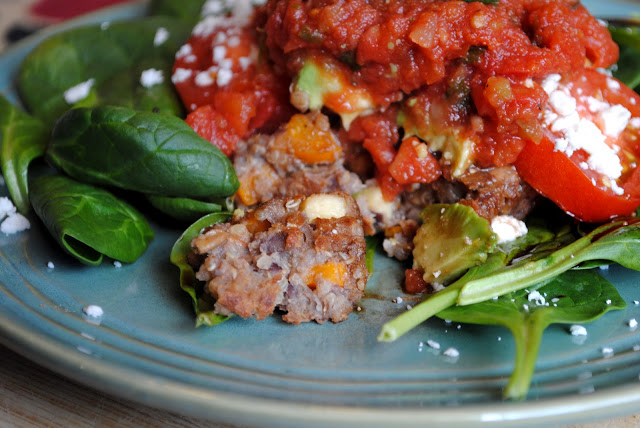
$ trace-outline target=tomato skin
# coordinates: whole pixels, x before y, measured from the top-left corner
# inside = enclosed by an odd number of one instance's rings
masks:
[[[568,214],[583,222],[605,222],[616,216],[633,214],[640,204],[640,174],[637,169],[624,187],[625,195],[617,195],[611,190],[595,186],[581,168],[562,152],[556,151],[553,142],[546,136],[538,143],[528,141],[515,163],[515,167],[523,179],[530,184],[541,194],[554,202]]]
[[[426,291],[427,287],[427,283],[423,279],[424,272],[416,269],[407,269],[405,272],[405,291],[410,294],[417,294]]]
[[[640,152],[637,142],[640,132],[636,127],[629,125],[617,137],[607,136],[607,143],[612,147],[616,146],[622,169],[622,174],[616,181],[617,187],[623,190],[618,194],[604,184],[608,179],[599,172],[588,167],[589,154],[581,149],[569,155],[555,149],[555,142],[561,136],[546,129],[541,140],[537,143],[531,140],[526,143],[514,165],[523,179],[544,196],[550,199],[566,212],[581,221],[588,222],[605,222],[616,216],[632,215],[640,204],[640,172],[636,166]],[[611,77],[592,69],[584,68],[562,77],[562,84],[577,101],[576,108],[580,116],[597,124],[601,119],[590,109],[588,101],[602,101],[612,106],[621,106],[628,110],[632,118],[640,118],[640,96]]]
[[[434,181],[443,174],[437,160],[428,150],[427,146],[414,137],[403,139],[397,154],[389,167],[389,174],[400,184],[429,183]]]
[[[206,139],[219,148],[225,155],[230,156],[233,152],[240,137],[235,131],[222,114],[218,113],[211,105],[206,105],[197,109],[188,115],[185,121],[192,129],[202,137]]]

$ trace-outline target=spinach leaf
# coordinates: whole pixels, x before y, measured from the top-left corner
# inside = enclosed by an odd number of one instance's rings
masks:
[[[134,262],[142,255],[154,237],[154,233],[145,219],[136,209],[104,190],[58,175],[44,175],[31,182],[31,201],[35,211],[52,235],[65,251],[85,264],[94,265],[100,264],[104,256],[124,262]]]
[[[148,196],[149,201],[153,207],[177,220],[192,222],[207,214],[223,211],[223,205],[213,202],[209,202],[186,198],[157,196]]]
[[[185,230],[175,243],[171,250],[170,259],[171,263],[178,267],[180,271],[180,287],[191,296],[196,317],[196,326],[206,325],[211,326],[216,325],[228,319],[229,316],[218,315],[213,312],[213,306],[215,302],[212,296],[204,291],[204,284],[196,279],[193,267],[189,264],[188,257],[192,250],[190,244],[193,239],[200,234],[202,230],[214,224],[226,221],[231,217],[231,213],[213,213],[199,219]]]
[[[70,110],[57,121],[52,133],[52,139],[46,155],[52,164],[74,178],[85,182],[118,187],[151,195],[183,197],[201,199],[231,195],[237,190],[239,183],[231,162],[219,149],[198,135],[182,120],[177,117],[137,111],[120,107],[105,106],[92,109],[80,108]]]
[[[151,0],[149,7],[149,15],[159,15],[173,17],[183,20],[194,25],[201,16],[201,12],[206,0],[190,0],[177,2],[174,0]]]
[[[112,23],[106,27],[98,25],[76,28],[50,37],[29,54],[22,64],[18,77],[17,86],[23,100],[29,111],[49,125],[71,107],[64,99],[64,91],[78,84],[94,78],[91,95],[79,103],[82,105],[114,104],[131,105],[140,109],[152,106],[158,110],[181,114],[182,110],[170,80],[170,75],[175,53],[188,37],[191,29],[190,25],[181,21],[165,17],[153,17],[138,20]],[[147,89],[141,87],[139,82],[141,67],[161,69],[164,73],[164,83]],[[153,43],[160,28],[166,30],[168,38],[161,43]],[[149,103],[155,97],[157,102]],[[128,72],[132,75],[124,78]],[[163,92],[161,97],[156,92]]]
[[[486,300],[509,292],[521,289],[551,278],[584,262],[593,260],[614,262],[631,269],[640,270],[640,258],[636,257],[640,250],[640,218],[617,220],[599,227],[590,233],[543,258],[524,264],[511,266],[482,278],[467,282],[460,291],[457,303],[464,305]]]
[[[459,322],[478,324],[501,325],[507,327],[514,336],[516,348],[516,358],[515,367],[503,396],[509,399],[522,399],[526,396],[535,368],[535,364],[543,332],[547,326],[553,323],[585,323],[595,319],[612,309],[623,309],[626,305],[614,286],[593,270],[573,270],[564,273],[531,290],[521,290],[506,294],[497,299],[465,306],[454,306],[436,314],[441,318]]]
[[[595,261],[599,264],[606,262],[614,262],[631,269],[640,270],[640,258],[636,257],[640,250],[640,218],[630,218],[616,220],[601,226],[584,236],[576,239],[572,233],[561,232],[554,239],[543,242],[531,250],[529,255],[511,258],[515,251],[508,256],[497,253],[492,253],[485,264],[471,269],[461,278],[446,288],[430,296],[411,310],[384,324],[378,337],[379,341],[393,341],[422,322],[441,311],[456,304],[465,305],[481,302],[546,281],[568,270],[587,262]]]
[[[640,85],[640,27],[636,23],[620,21],[611,21],[609,24],[609,29],[614,40],[619,46],[620,50],[620,55],[616,69],[612,72],[615,77],[631,88],[637,90]]]
[[[403,313],[390,321],[384,324],[378,337],[379,341],[389,342],[393,341],[437,313],[456,304],[461,290],[468,282],[485,277],[503,268],[517,257],[520,263],[526,263],[531,260],[543,257],[558,246],[558,242],[563,242],[564,236],[568,235],[565,230],[561,230],[557,235],[549,230],[534,224],[528,226],[528,233],[511,242],[499,244],[496,251],[489,254],[486,260],[483,264],[470,268],[461,278],[436,293],[431,295],[412,309]]]
[[[49,130],[38,120],[23,112],[9,102],[5,97],[0,95],[0,165],[10,194],[16,206],[20,212],[25,213],[30,210],[28,190],[28,169],[31,161],[40,156],[44,155],[49,137]]]

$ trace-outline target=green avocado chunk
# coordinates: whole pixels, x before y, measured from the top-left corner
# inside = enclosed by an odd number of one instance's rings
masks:
[[[414,265],[424,271],[423,279],[429,283],[447,283],[456,278],[470,268],[484,263],[496,244],[496,236],[492,231],[488,220],[478,216],[472,208],[461,204],[434,204],[426,207],[420,215],[423,223],[418,230],[414,240]]]

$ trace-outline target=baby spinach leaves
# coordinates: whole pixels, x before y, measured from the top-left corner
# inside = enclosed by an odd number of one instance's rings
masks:
[[[504,392],[504,397],[510,399],[525,399],[535,368],[535,364],[543,332],[547,326],[553,323],[585,323],[595,319],[612,309],[623,309],[626,305],[614,286],[593,270],[573,270],[565,272],[530,290],[520,290],[506,294],[498,298],[466,306],[455,306],[438,313],[438,317],[458,322],[478,324],[501,325],[507,327],[514,336],[516,348],[516,363],[509,382]]]
[[[174,0],[151,0],[149,7],[149,11],[151,15],[157,15],[173,17],[183,20],[194,25],[201,16],[201,12],[206,1],[204,0],[183,0],[178,2]]]
[[[635,270],[640,270],[640,259],[636,256],[640,251],[640,218],[615,220],[599,227],[579,239],[565,230],[560,230],[553,239],[549,239],[551,235],[540,233],[521,238],[508,254],[502,251],[491,253],[484,264],[470,269],[464,276],[444,289],[431,295],[415,307],[383,325],[377,340],[384,341],[393,341],[432,316],[449,307],[456,305],[467,305],[484,301],[515,291],[534,286],[550,279],[585,262],[594,261],[605,263],[611,261]],[[535,236],[544,241],[536,243]],[[518,253],[518,248],[524,252]]]
[[[163,213],[173,218],[181,221],[192,222],[208,214],[218,212],[225,210],[227,211],[232,210],[233,202],[224,200],[216,202],[210,202],[178,197],[148,196],[148,199],[152,206]]]
[[[198,135],[181,119],[171,116],[137,111],[120,107],[103,106],[92,109],[82,108],[72,109],[57,121],[47,155],[51,162],[70,176],[82,181],[128,189],[151,195],[172,196],[208,199],[214,197],[231,195],[237,190],[239,183],[230,160],[216,147]]]
[[[77,28],[52,36],[37,47],[23,62],[18,77],[18,89],[26,106],[34,115],[50,125],[71,106],[65,101],[64,94],[66,90],[90,79],[94,79],[91,96],[82,103],[93,106],[106,104],[129,105],[140,109],[152,106],[158,110],[181,114],[182,109],[170,81],[170,75],[175,53],[189,36],[192,27],[184,22],[166,17],[152,17],[132,21],[111,23],[107,27],[99,25]],[[147,68],[155,68],[164,72],[164,83],[147,89],[141,88],[140,81],[141,63]],[[158,31],[162,31],[162,37],[157,37]],[[155,97],[155,103],[148,102]]]
[[[205,292],[204,288],[204,284],[196,279],[194,270],[188,259],[189,255],[192,251],[190,244],[193,239],[200,234],[202,230],[214,224],[226,221],[231,217],[231,213],[213,213],[203,217],[195,222],[185,230],[175,243],[170,254],[170,261],[180,269],[180,287],[191,296],[194,309],[196,313],[196,326],[206,325],[211,326],[218,324],[228,319],[228,316],[218,315],[213,312],[213,307],[215,300],[210,294]]]
[[[32,160],[43,155],[45,151],[49,136],[49,130],[38,120],[23,112],[13,105],[4,97],[0,95],[0,165],[10,194],[16,206],[20,212],[24,213],[30,210],[28,191],[28,167]]]
[[[640,87],[640,26],[637,21],[609,21],[609,29],[615,42],[620,46],[620,56],[616,68],[613,72],[614,76],[631,88],[637,91]]]
[[[31,201],[35,211],[52,235],[65,251],[85,264],[94,265],[100,264],[104,256],[125,262],[134,262],[142,255],[155,235],[145,219],[136,209],[104,190],[61,176],[44,175],[31,182]]]

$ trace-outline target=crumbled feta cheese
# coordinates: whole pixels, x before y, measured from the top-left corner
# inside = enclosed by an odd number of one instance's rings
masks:
[[[533,302],[537,305],[539,306],[548,305],[545,298],[538,291],[534,291],[528,294],[528,300],[529,302]]]
[[[605,303],[608,305],[609,305],[613,302],[609,299],[607,299]]]
[[[445,288],[444,284],[436,282],[432,282],[434,283],[431,283],[431,287],[434,292],[437,292],[442,290]]]
[[[254,10],[254,3],[250,0],[207,0],[204,4],[201,10],[201,14],[204,18],[194,27],[193,34],[205,37],[211,34],[221,27],[243,27],[249,22]],[[231,10],[230,17],[222,13]]]
[[[113,262],[113,263],[116,268],[120,268],[122,267],[122,263],[121,262],[116,260],[116,261]]]
[[[241,57],[237,59],[243,71],[246,71],[248,68],[253,62],[252,58],[248,57]]]
[[[570,328],[570,332],[572,336],[585,336],[587,335],[587,331],[585,327],[580,325],[572,325]]]
[[[106,22],[102,22],[100,25],[101,30],[103,30],[103,31],[109,28],[111,23],[108,21],[104,21]]]
[[[226,1],[222,0],[207,0],[203,5],[201,11],[201,16],[214,15],[219,15],[223,13],[227,7]]]
[[[635,318],[631,318],[628,322],[628,326],[632,329],[634,329],[638,327],[638,322]]]
[[[498,236],[498,243],[509,242],[527,234],[528,230],[525,223],[511,216],[504,215],[502,216],[497,216],[492,219],[491,226],[492,231]]]
[[[0,197],[0,220],[4,219],[6,217],[15,213],[16,213],[16,208],[12,202],[8,197]]]
[[[173,74],[171,79],[173,84],[181,83],[185,81],[190,78],[192,74],[192,70],[190,69],[178,68],[177,67]]]
[[[460,353],[459,352],[456,348],[450,347],[443,352],[444,355],[451,358],[455,358],[459,357]]]
[[[54,263],[50,261],[47,264],[47,268],[50,269],[54,269],[55,267]]]
[[[427,345],[432,348],[437,350],[438,349],[441,347],[439,342],[432,340],[427,340]]]
[[[86,98],[89,94],[91,89],[95,83],[95,79],[91,78],[86,81],[78,84],[69,88],[65,91],[63,95],[66,103],[70,105],[76,104],[77,102],[81,101]]]
[[[195,79],[195,83],[199,86],[209,86],[213,84],[215,82],[211,75],[210,71],[208,70],[206,71],[200,72],[196,75]]]
[[[570,92],[570,87],[562,84],[560,75],[554,74],[544,79],[541,85],[549,96],[549,103],[543,113],[544,121],[551,130],[560,136],[555,143],[555,149],[571,156],[575,151],[584,150],[588,155],[586,166],[593,170],[602,174],[609,179],[608,185],[617,193],[624,192],[614,181],[621,176],[623,168],[615,149],[606,144],[606,136],[616,138],[626,128],[631,118],[631,114],[628,109],[620,105],[613,105],[599,100],[593,97],[580,97],[579,101],[583,102],[591,113],[597,114],[596,123],[580,116],[577,107],[577,101]],[[615,86],[616,81],[611,79],[611,85]],[[586,165],[580,164],[583,169]]]
[[[154,41],[153,42],[154,46],[159,46],[165,43],[168,39],[170,34],[167,29],[163,27],[159,27],[156,32],[154,37]]]
[[[143,87],[148,88],[163,83],[164,79],[162,70],[159,70],[152,68],[142,71],[140,78],[140,82]]]
[[[192,54],[193,50],[192,51],[192,46],[188,43],[186,43],[179,48],[175,55],[175,58],[178,59],[185,57]]]
[[[228,68],[222,68],[218,71],[217,75],[216,80],[217,85],[221,87],[226,85],[232,80],[233,76],[233,72]]]
[[[609,347],[606,347],[602,348],[602,353],[605,358],[608,358],[613,356],[614,355],[614,351],[613,348]]]
[[[227,47],[223,45],[218,45],[213,48],[213,61],[217,63],[219,63],[226,58],[227,52]]]
[[[620,89],[621,87],[620,83],[616,80],[612,78],[608,78],[607,81],[607,87],[610,89],[615,91],[616,90]]]
[[[25,230],[30,229],[30,223],[28,219],[19,213],[13,213],[8,216],[0,225],[0,231],[7,235],[16,233],[21,232]]]
[[[99,306],[95,305],[89,305],[83,308],[83,312],[89,317],[94,318],[98,318],[102,317],[104,313],[103,309]]]

